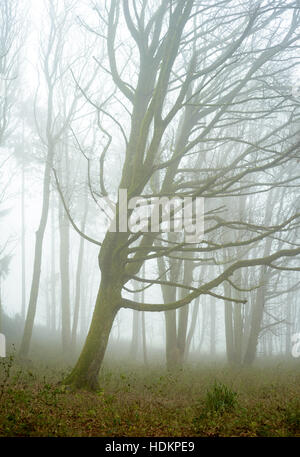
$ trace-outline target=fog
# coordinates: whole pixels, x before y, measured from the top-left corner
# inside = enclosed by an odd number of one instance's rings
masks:
[[[200,369],[209,376],[210,370],[256,370],[275,366],[299,368],[300,346],[299,278],[300,167],[300,119],[299,2],[290,0],[263,1],[134,0],[88,1],[56,0],[0,0],[0,331],[6,338],[6,357],[13,357],[15,366],[39,368],[42,364],[67,371],[59,382],[71,389],[98,391],[106,383],[105,370],[156,370],[167,377]],[[194,374],[186,375],[192,386]]]

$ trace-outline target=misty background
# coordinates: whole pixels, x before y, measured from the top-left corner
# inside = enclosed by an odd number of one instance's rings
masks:
[[[99,169],[105,163],[104,180],[109,195],[116,196],[124,162],[124,137],[130,128],[130,114],[124,96],[118,94],[109,73],[102,27],[98,21],[110,5],[106,3],[29,0],[1,0],[1,22],[12,26],[7,38],[2,26],[0,49],[8,49],[2,54],[1,83],[1,132],[0,155],[0,294],[1,309],[0,330],[18,352],[24,330],[33,272],[36,234],[40,221],[43,202],[43,190],[49,142],[55,144],[51,167],[49,210],[42,247],[42,266],[30,353],[39,357],[60,358],[75,361],[84,343],[91,321],[99,284],[98,246],[81,237],[73,227],[70,217],[81,231],[94,240],[103,241],[105,232],[101,230],[106,214],[98,200],[99,186]],[[236,358],[240,364],[246,351],[258,299],[262,301],[257,338],[256,357],[292,357],[293,335],[300,332],[299,294],[300,280],[297,259],[281,260],[277,269],[258,267],[240,270],[233,278],[236,288],[227,283],[214,291],[216,295],[202,295],[187,305],[189,310],[184,317],[180,310],[169,312],[177,322],[177,336],[180,340],[180,325],[188,342],[188,350],[184,349],[184,361],[197,361],[203,356],[228,358],[228,332],[232,332],[234,344],[242,353]],[[217,170],[243,151],[243,146],[257,143],[265,151],[281,151],[299,141],[299,46],[296,41],[276,64],[274,60],[247,86],[237,102],[238,106],[211,134],[210,140],[202,145],[204,168]],[[225,214],[230,221],[247,220],[245,232],[259,236],[263,231],[259,226],[277,227],[299,210],[299,146],[292,158],[277,168],[241,180],[232,191],[205,199],[208,234],[211,221],[208,217],[220,207],[226,207]],[[168,317],[163,313],[120,309],[113,324],[107,354],[119,360],[124,358],[145,363],[155,359],[165,364]],[[189,286],[194,287],[213,278],[215,273],[234,260],[268,255],[273,250],[299,246],[299,227],[296,219],[287,229],[284,225],[269,237],[250,246],[244,245],[217,251],[214,261],[198,262],[190,273]],[[273,26],[264,28],[263,18],[252,44],[250,38],[244,48],[246,69],[253,49],[267,47],[271,35],[275,46],[286,34],[293,16],[292,2],[278,2]],[[123,77],[133,85],[137,82],[138,50],[132,43],[125,19],[121,16],[118,32],[119,45],[126,45],[118,55],[118,66]],[[143,291],[143,284],[133,279],[126,284],[123,297],[147,303],[162,303],[165,298],[162,285],[153,283]],[[229,76],[221,75],[217,91],[209,80],[203,82],[208,105],[216,104],[230,88],[226,83],[239,77],[239,70],[232,70],[233,62],[228,62]],[[182,121],[176,118],[169,131],[161,154],[168,160]],[[153,259],[144,263],[142,275],[153,280],[161,274],[157,260]],[[228,14],[244,15],[253,2],[232,1]],[[210,62],[210,45],[221,49],[223,31],[219,25],[211,36],[206,58]],[[213,120],[213,114],[208,112],[191,133],[190,141]],[[246,234],[232,223],[230,234],[223,234],[223,240],[245,239]],[[225,156],[212,146],[219,136],[243,138],[242,142],[219,140]],[[192,155],[182,160],[181,167],[197,168]],[[260,132],[274,132],[271,140],[261,145]],[[66,331],[71,343],[67,352],[64,346]],[[64,202],[61,197],[52,169],[56,172]],[[255,2],[265,9],[273,2]],[[176,183],[193,180],[192,174]],[[256,166],[265,165],[257,155]],[[275,18],[281,6],[286,12]],[[154,10],[159,1],[147,5]],[[101,162],[108,144],[110,151]],[[192,22],[186,29],[192,33]],[[241,196],[244,185],[248,192]],[[233,301],[220,298],[222,294]]]

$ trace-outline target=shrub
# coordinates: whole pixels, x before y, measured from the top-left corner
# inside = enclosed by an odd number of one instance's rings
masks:
[[[207,392],[205,403],[206,410],[211,411],[218,412],[222,412],[227,411],[232,409],[236,406],[237,402],[237,393],[231,390],[230,388],[223,384],[215,381],[213,387],[209,390]]]

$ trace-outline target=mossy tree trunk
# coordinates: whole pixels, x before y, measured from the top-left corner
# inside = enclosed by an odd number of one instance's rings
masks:
[[[194,197],[218,198],[238,181],[257,170],[257,174],[262,172],[255,158],[240,173],[234,168],[250,154],[262,151],[260,146],[286,128],[284,123],[281,129],[276,125],[273,133],[258,137],[249,150],[241,150],[227,163],[223,152],[218,165],[214,173],[214,162],[203,169],[193,165],[186,169],[186,158],[188,154],[200,153],[200,165],[206,157],[205,148],[195,149],[212,137],[218,137],[232,103],[245,104],[237,97],[249,91],[248,83],[252,82],[263,67],[297,39],[295,19],[281,42],[272,43],[262,51],[257,48],[257,56],[245,71],[244,42],[258,30],[256,19],[264,12],[258,8],[251,14],[245,10],[245,26],[241,31],[241,18],[238,14],[238,23],[233,22],[224,52],[215,52],[215,60],[210,65],[203,56],[207,51],[208,45],[201,49],[201,42],[197,38],[200,25],[195,20],[203,16],[195,0],[183,0],[179,2],[162,2],[153,14],[149,2],[142,2],[142,6],[133,13],[128,2],[112,0],[108,9],[102,11],[100,4],[95,7],[102,25],[102,13],[108,17],[104,21],[110,74],[119,91],[129,104],[130,127],[124,129],[117,117],[109,114],[119,128],[125,141],[124,160],[119,188],[127,190],[128,201],[133,197],[143,196],[148,199],[152,196],[187,195]],[[206,281],[202,277],[197,288],[188,286],[182,299],[164,299],[164,304],[138,303],[122,297],[121,292],[126,283],[132,279],[151,284],[161,284],[164,296],[164,288],[175,289],[182,288],[179,277],[172,281],[173,272],[163,271],[158,280],[137,278],[143,264],[151,259],[176,258],[179,264],[191,258],[191,251],[203,252],[209,256],[204,262],[215,260],[214,253],[231,247],[232,240],[238,240],[238,246],[248,246],[256,240],[250,236],[240,238],[240,229],[220,218],[209,231],[208,247],[190,247],[183,243],[163,243],[158,234],[144,233],[129,234],[121,232],[114,234],[108,232],[100,250],[99,263],[102,277],[92,321],[86,342],[76,366],[65,382],[78,387],[97,388],[99,372],[114,319],[120,307],[143,311],[173,311],[187,305],[198,296],[206,294],[220,285],[241,268],[268,265],[277,258],[298,255],[300,248],[282,250],[263,258],[231,258],[228,265],[212,279]],[[128,59],[128,69],[131,63],[138,80],[127,82],[119,71],[119,50],[123,44],[120,39],[125,21],[132,39],[138,48],[139,64],[135,59]],[[233,311],[231,302],[244,303],[229,297],[228,306],[225,310],[228,327],[227,348],[230,352],[233,341]],[[108,134],[109,140],[103,152],[99,179],[101,195],[107,195],[104,178],[110,174],[105,172],[104,159],[113,135]],[[277,167],[280,163],[274,159],[274,154],[265,150],[264,165],[265,169]],[[227,242],[216,244],[220,228],[231,230]],[[266,228],[251,226],[250,232],[257,231],[262,239],[274,233]],[[195,43],[189,57],[184,55],[191,38],[191,33],[195,34]],[[162,184],[152,190],[152,182],[161,169]],[[186,311],[182,311],[182,336],[186,336],[185,325],[187,321]],[[174,142],[169,135],[176,130],[182,132]],[[223,150],[223,137],[215,148],[216,153]],[[231,82],[223,95],[224,78]],[[263,117],[273,113],[277,106],[270,105],[270,110]],[[286,152],[286,157],[296,149],[293,144]],[[294,219],[282,226],[286,232]],[[200,181],[189,174],[195,172],[201,177]],[[234,26],[236,30],[236,39],[232,40]],[[170,145],[170,151],[165,155],[166,145]],[[242,144],[240,133],[235,140]],[[186,60],[187,64],[183,75],[183,64]],[[270,89],[270,104],[274,96]],[[236,315],[236,322],[240,323],[240,315]],[[118,216],[119,202],[117,202],[116,218]],[[237,65],[244,74],[241,78]],[[241,131],[244,124],[241,116]],[[119,102],[124,108],[124,100]]]
[[[98,375],[103,360],[114,320],[119,308],[116,302],[116,296],[111,285],[101,283],[97,297],[91,325],[87,337],[85,344],[79,359],[71,374],[66,378],[65,383],[77,388],[84,388],[90,390],[96,390],[99,388]]]

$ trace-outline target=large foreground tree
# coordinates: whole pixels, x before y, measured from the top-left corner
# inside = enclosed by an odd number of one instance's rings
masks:
[[[237,220],[226,200],[237,202],[255,193],[259,194],[279,186],[284,193],[288,184],[279,172],[294,167],[299,153],[299,139],[291,126],[299,120],[299,104],[286,88],[286,83],[297,64],[296,55],[299,36],[299,5],[297,1],[259,1],[255,2],[231,0],[213,2],[193,0],[110,0],[93,4],[94,20],[90,25],[82,20],[83,25],[98,37],[100,43],[106,41],[107,57],[95,58],[99,66],[98,80],[109,73],[111,80],[111,92],[101,104],[93,92],[82,89],[84,95],[97,110],[99,125],[105,136],[100,164],[99,188],[93,190],[93,198],[98,199],[112,189],[107,177],[115,172],[110,167],[110,155],[117,147],[121,154],[122,170],[118,189],[126,189],[128,199],[143,197],[148,201],[156,197],[204,197],[207,202],[204,239],[189,243],[181,232],[173,242],[163,230],[150,232],[150,215],[147,224],[149,231],[129,230],[124,220],[115,232],[107,230],[103,239],[93,239],[79,230],[65,203],[65,208],[74,226],[87,239],[100,246],[99,263],[101,278],[90,330],[78,361],[65,382],[76,387],[97,389],[99,372],[115,317],[121,308],[155,312],[173,310],[183,307],[196,298],[205,295],[239,304],[247,302],[247,291],[239,298],[223,296],[223,282],[232,283],[232,275],[240,269],[266,265],[272,268],[281,257],[293,259],[300,253],[299,245],[290,242],[286,234],[298,227],[299,213],[295,207],[278,222],[271,219],[265,226],[263,214],[255,214],[255,207]],[[128,298],[127,283],[133,280],[156,290],[161,286],[175,287],[184,290],[179,298],[169,302],[157,303],[154,291],[152,303],[140,303]],[[170,280],[175,275],[157,274],[155,266],[157,258],[178,259],[194,266],[190,284]],[[256,249],[270,237],[280,240],[272,244],[272,252],[265,255],[263,249]],[[114,219],[118,222],[125,201],[118,197]],[[288,180],[296,186],[299,180],[296,168]],[[136,209],[129,209],[128,218],[138,217]],[[172,207],[169,215],[175,218],[176,212]],[[239,258],[234,257],[238,246]],[[166,201],[159,206],[166,208]],[[222,253],[225,249],[226,262]]]

